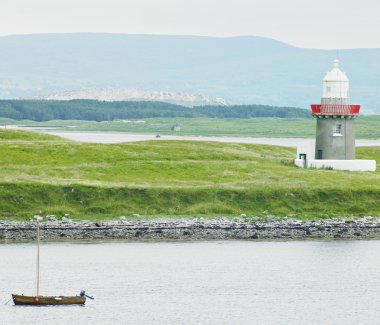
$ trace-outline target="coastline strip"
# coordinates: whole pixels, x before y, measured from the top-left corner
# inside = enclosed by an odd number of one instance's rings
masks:
[[[136,239],[159,240],[163,239],[178,240],[294,240],[317,239],[380,239],[380,218],[365,217],[357,220],[337,220],[307,221],[291,220],[246,222],[240,221],[231,221],[223,219],[205,220],[194,219],[190,220],[126,221],[108,221],[104,222],[74,221],[67,222],[57,221],[41,222],[41,239],[50,241],[59,240],[72,240],[95,239],[101,240],[114,239]],[[0,221],[0,242],[34,241],[36,234],[36,225],[32,222]]]

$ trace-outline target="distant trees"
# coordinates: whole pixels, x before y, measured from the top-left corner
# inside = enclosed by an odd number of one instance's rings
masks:
[[[267,117],[290,118],[306,118],[311,117],[310,111],[304,109],[291,107],[279,107],[263,105],[236,105],[232,106],[199,106],[194,108],[195,111],[201,115],[218,118],[248,118]]]
[[[118,119],[134,119],[160,117],[164,118],[181,117],[241,118],[269,117],[290,118],[306,118],[311,116],[309,111],[304,109],[289,107],[277,107],[262,105],[213,106],[198,106],[193,108],[161,102],[139,101],[130,101],[108,102],[93,100],[74,100],[66,101],[44,100],[0,100],[0,117],[9,118],[17,120],[49,121],[50,120],[78,120],[101,121],[110,121]]]

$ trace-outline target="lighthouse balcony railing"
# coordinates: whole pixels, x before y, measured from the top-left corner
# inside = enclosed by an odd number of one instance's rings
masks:
[[[312,114],[317,115],[355,115],[359,114],[360,109],[360,105],[349,105],[329,104],[314,104],[316,105],[311,105]]]

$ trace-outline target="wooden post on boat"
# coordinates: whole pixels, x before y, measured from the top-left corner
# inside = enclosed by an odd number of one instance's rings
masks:
[[[40,232],[39,217],[36,218],[37,224],[37,271],[36,290],[36,297],[39,297],[40,276]]]

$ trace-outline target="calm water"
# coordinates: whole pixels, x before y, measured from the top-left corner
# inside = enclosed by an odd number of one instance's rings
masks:
[[[76,294],[82,288],[96,297],[96,301],[88,301],[85,307],[60,306],[56,307],[29,307],[15,306],[11,303],[4,305],[12,292],[30,294],[34,293],[35,259],[35,246],[30,244],[0,244],[0,324],[380,324],[380,241],[336,241],[270,242],[223,241],[219,242],[119,242],[97,243],[44,243],[42,247],[42,294]]]
[[[269,145],[284,146],[288,147],[291,146],[296,147],[300,145],[311,145],[314,143],[314,139],[300,138],[280,138],[246,137],[222,136],[179,136],[163,135],[159,138],[155,138],[155,134],[129,133],[125,132],[87,132],[83,131],[75,132],[62,132],[54,130],[52,131],[44,131],[42,132],[63,137],[75,141],[95,143],[118,143],[125,142],[148,141],[155,140],[159,141],[164,140],[179,140],[202,141],[210,141],[230,143],[266,144]],[[356,146],[380,146],[380,140],[356,139]]]

